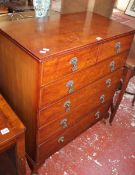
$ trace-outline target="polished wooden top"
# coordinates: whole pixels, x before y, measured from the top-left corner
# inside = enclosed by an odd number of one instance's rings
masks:
[[[64,15],[56,14],[49,17],[33,19],[27,19],[18,21],[8,22],[4,22],[0,24],[0,28],[1,28],[0,32],[11,39],[17,44],[31,54],[39,61],[45,60],[49,56],[65,51],[69,51],[75,48],[85,46],[92,44],[97,43],[96,38],[100,36],[104,40],[122,35],[127,33],[134,33],[135,31],[131,28],[127,26],[121,24],[99,15],[88,12],[83,13],[67,14]],[[50,49],[45,53],[41,53],[44,48]]]
[[[7,142],[14,139],[19,135],[24,132],[25,129],[22,123],[18,118],[16,115],[4,99],[0,94],[0,147],[1,149],[1,145],[2,145]]]

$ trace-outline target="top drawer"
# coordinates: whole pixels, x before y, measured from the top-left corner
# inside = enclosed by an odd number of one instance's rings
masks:
[[[42,68],[42,76],[41,85],[44,85],[48,83],[56,80],[68,74],[76,71],[85,67],[87,67],[96,63],[98,46],[94,46],[92,47],[84,48],[71,53],[60,56],[55,57],[51,58],[45,62],[43,63]]]
[[[134,35],[130,35],[122,37],[121,37],[111,41],[106,42],[100,45],[99,48],[98,62],[102,61],[103,60],[118,54],[129,49],[132,42],[133,36]]]
[[[126,52],[119,54],[119,55],[106,60],[101,62],[98,64],[94,65],[82,70],[68,75],[59,80],[56,81],[48,84],[48,85],[42,87],[40,93],[40,106],[41,108],[51,104],[52,103],[57,101],[58,100],[59,100],[65,96],[71,94],[80,89],[95,81],[112,72],[113,72],[119,68],[123,67],[126,58],[128,53]]]

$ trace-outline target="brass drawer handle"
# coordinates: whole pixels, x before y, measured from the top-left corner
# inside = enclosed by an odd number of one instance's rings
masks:
[[[117,42],[115,45],[116,52],[117,54],[120,53],[121,49],[121,42]]]
[[[74,82],[75,81],[71,80],[67,82],[66,87],[68,87],[69,91],[68,89],[69,94],[74,92]]]
[[[111,79],[107,79],[109,80],[106,80],[106,84],[108,88],[112,86],[111,85],[112,80]]]
[[[98,111],[95,115],[96,119],[99,119],[100,117],[100,112]]]
[[[110,64],[111,72],[115,71],[115,61],[112,61]]]
[[[71,102],[70,101],[66,101],[64,104],[65,111],[68,112],[70,111],[71,106]]]
[[[104,103],[105,101],[105,95],[103,95],[105,94],[101,95],[100,100],[101,103]]]
[[[58,139],[58,143],[63,143],[64,141],[64,136],[62,136]]]
[[[60,126],[62,126],[62,128],[67,128],[68,126],[68,122],[67,124],[68,120],[67,118],[64,119],[60,121]]]
[[[75,57],[71,59],[69,63],[72,65],[72,70],[73,72],[77,70],[78,68],[77,61],[78,63],[78,59],[79,58]]]

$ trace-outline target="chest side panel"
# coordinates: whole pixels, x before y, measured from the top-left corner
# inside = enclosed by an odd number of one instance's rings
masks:
[[[32,159],[35,159],[35,155],[36,137],[36,117],[38,98],[38,81],[39,67],[38,62],[33,59],[23,51],[10,41],[6,38],[4,36],[0,35],[0,88],[1,92],[5,98],[23,122],[27,129],[26,130],[26,150],[29,155]]]

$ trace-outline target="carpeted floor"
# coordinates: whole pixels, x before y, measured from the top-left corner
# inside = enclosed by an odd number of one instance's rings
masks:
[[[112,126],[106,125],[100,122],[95,125],[66,146],[58,152],[45,161],[44,165],[39,169],[39,175],[135,175],[135,107],[132,107],[131,104],[132,97],[129,95],[125,95],[123,99]],[[135,85],[135,79],[132,80],[127,88],[131,91],[135,91],[134,83]]]

